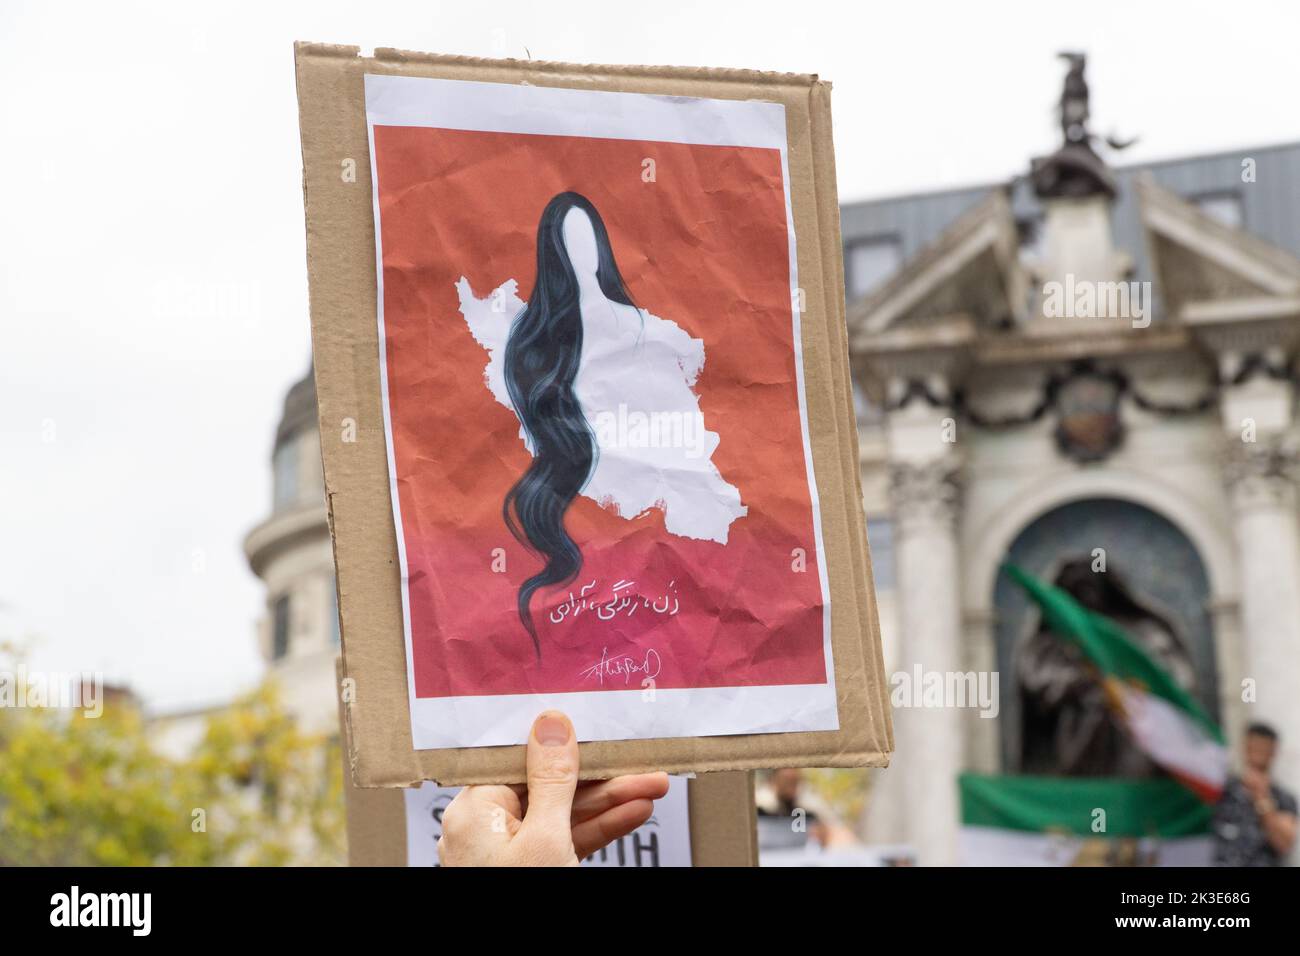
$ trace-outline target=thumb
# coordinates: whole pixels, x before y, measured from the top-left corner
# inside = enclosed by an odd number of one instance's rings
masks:
[[[536,719],[527,745],[526,762],[528,805],[521,832],[531,832],[535,838],[553,839],[561,833],[567,842],[571,840],[571,813],[578,778],[579,750],[573,727],[567,716],[557,711],[546,711]]]

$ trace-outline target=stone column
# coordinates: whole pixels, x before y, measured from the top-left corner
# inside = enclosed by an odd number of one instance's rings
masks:
[[[954,865],[957,861],[958,801],[957,776],[963,768],[963,711],[954,707],[924,707],[915,675],[962,670],[959,545],[955,527],[959,500],[959,461],[952,453],[923,463],[897,463],[891,466],[891,499],[895,520],[895,546],[902,647],[897,671],[908,675],[913,706],[894,708],[897,770],[902,774],[905,818],[904,830],[922,866]]]
[[[1243,704],[1246,723],[1259,719],[1274,725],[1282,737],[1282,746],[1276,770],[1278,779],[1294,792],[1300,789],[1300,527],[1297,523],[1297,449],[1276,435],[1252,441],[1232,440],[1225,470],[1233,513],[1240,563],[1241,611],[1245,676],[1254,681],[1255,701]]]
[[[980,710],[966,715],[964,727],[963,771],[986,774],[997,774],[1002,770],[1001,715],[985,718]],[[993,610],[976,614],[964,613],[961,634],[964,670],[977,674],[992,674],[998,670]],[[994,705],[1000,708],[1001,702],[996,688],[990,683]]]

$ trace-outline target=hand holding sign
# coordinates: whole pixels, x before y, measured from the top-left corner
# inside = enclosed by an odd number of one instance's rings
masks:
[[[438,850],[442,866],[577,866],[580,860],[639,827],[653,813],[653,801],[666,795],[669,777],[662,773],[632,775],[578,785],[579,751],[571,721],[558,711],[547,711],[536,719],[527,746],[527,786],[470,786],[461,791],[444,812]]]

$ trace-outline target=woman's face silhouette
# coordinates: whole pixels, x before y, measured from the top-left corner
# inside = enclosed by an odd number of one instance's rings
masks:
[[[563,223],[563,238],[570,262],[579,281],[595,277],[598,269],[598,252],[595,232],[589,217],[581,208],[573,207],[566,213]]]

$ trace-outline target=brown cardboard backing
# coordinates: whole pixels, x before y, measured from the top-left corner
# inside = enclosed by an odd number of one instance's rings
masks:
[[[353,688],[344,726],[356,785],[400,787],[431,779],[446,785],[520,781],[524,775],[522,746],[415,751],[411,742],[398,554],[390,499],[379,378],[374,233],[363,81],[366,72],[603,90],[781,102],[786,108],[789,168],[800,277],[805,299],[802,326],[806,400],[831,598],[832,642],[840,725],[838,731],[583,743],[582,777],[597,778],[642,771],[695,772],[783,767],[886,766],[893,742],[861,498],[856,427],[848,376],[843,273],[830,115],[830,86],[814,76],[662,67],[594,66],[439,56],[380,49],[366,58],[354,47],[298,43],[295,48],[304,180],[311,321],[327,504],[334,549],[345,673]],[[354,182],[342,173],[354,167]],[[342,440],[354,428],[355,441]]]
[[[746,867],[759,865],[753,772],[721,772],[702,775],[688,781],[688,804],[692,865],[698,867]],[[407,866],[405,799],[401,788],[358,788],[352,783],[351,774],[344,772],[344,784],[349,866]]]

